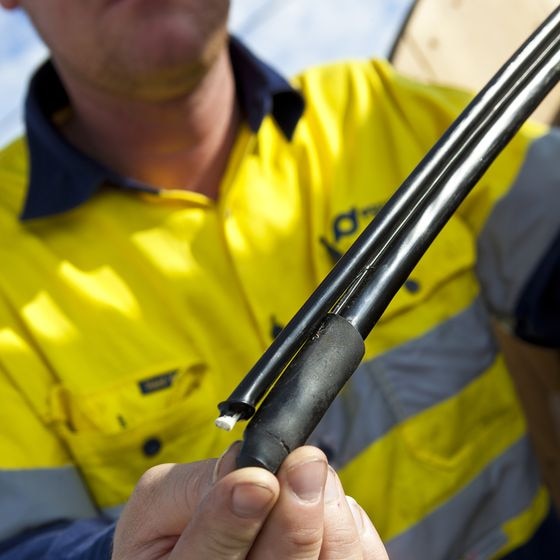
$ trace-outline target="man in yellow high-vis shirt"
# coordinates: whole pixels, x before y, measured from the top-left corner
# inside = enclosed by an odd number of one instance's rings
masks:
[[[91,0],[0,0],[5,8],[24,7],[53,54],[33,77],[26,102],[26,136],[0,151],[0,420],[0,559],[249,558],[284,559],[387,558],[367,515],[372,518],[393,560],[471,558],[555,558],[560,533],[527,439],[524,420],[504,362],[491,333],[490,316],[497,313],[521,333],[554,344],[555,329],[530,320],[553,288],[558,231],[555,158],[559,136],[531,124],[515,139],[454,216],[397,295],[367,343],[366,359],[313,434],[311,444],[290,454],[277,478],[257,468],[230,472],[235,447],[217,463],[212,460],[242,434],[215,430],[216,404],[228,394],[348,246],[464,106],[468,96],[452,89],[421,86],[398,75],[384,62],[367,60],[309,70],[290,84],[227,34],[227,0]],[[515,229],[499,220],[504,208],[520,208]]]

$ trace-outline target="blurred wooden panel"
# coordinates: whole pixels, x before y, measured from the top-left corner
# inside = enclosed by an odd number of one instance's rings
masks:
[[[406,73],[428,81],[436,81],[479,90],[508,58],[559,3],[555,0],[418,0],[415,5],[394,47],[391,58],[396,67]],[[534,117],[545,122],[552,122],[560,107],[560,86],[557,86],[536,111]]]

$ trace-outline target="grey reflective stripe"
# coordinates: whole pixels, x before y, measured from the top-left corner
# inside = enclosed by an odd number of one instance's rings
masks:
[[[495,207],[491,213],[479,238],[479,253],[477,265],[477,272],[490,308],[499,316],[506,318],[511,317],[523,289],[530,276],[559,232],[560,224],[560,131],[554,130],[547,135],[536,140],[530,148],[520,173],[510,191]]]
[[[486,468],[467,486],[443,505],[407,531],[386,543],[391,560],[408,560],[415,557],[416,551],[421,550],[423,559],[440,560],[475,558],[481,560],[492,558],[501,547],[508,541],[501,528],[502,524],[520,514],[530,506],[539,489],[539,475],[530,446],[526,438],[522,438]]]
[[[433,329],[420,338],[412,340],[360,366],[347,385],[331,406],[310,439],[311,443],[324,449],[334,467],[341,468],[398,423],[455,395],[490,367],[496,358],[497,350],[488,322],[488,316],[480,300],[476,300],[469,308]]]
[[[78,472],[74,467],[51,469],[7,470],[0,470],[0,541],[20,532],[46,523],[65,519],[70,520],[82,518],[94,517],[98,514],[85,488]]]

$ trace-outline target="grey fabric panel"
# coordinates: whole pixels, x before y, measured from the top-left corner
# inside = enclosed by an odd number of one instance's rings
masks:
[[[530,148],[522,168],[511,190],[494,208],[487,221],[478,241],[478,252],[477,271],[488,306],[499,318],[510,319],[526,283],[560,230],[560,130],[553,129],[549,134],[536,140]]]
[[[496,358],[497,348],[489,327],[487,314],[480,300],[476,300],[469,308],[417,339],[412,340],[360,366],[332,405],[308,442],[324,449],[336,469],[342,467],[398,423],[456,394],[474,380],[490,366]]]
[[[500,527],[503,523],[523,512],[533,501],[539,488],[539,475],[530,446],[526,438],[523,438],[486,468],[482,473],[458,494],[411,529],[386,543],[391,560],[408,560],[415,557],[415,551],[422,550],[423,557],[432,560],[445,560],[473,558],[484,560],[491,558],[508,540]]]
[[[87,492],[77,470],[73,467],[51,469],[7,470],[0,470],[0,541],[27,529],[58,520],[70,520],[95,517],[98,513]]]

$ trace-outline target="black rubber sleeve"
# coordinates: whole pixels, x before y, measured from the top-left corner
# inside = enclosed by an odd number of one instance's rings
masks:
[[[335,314],[329,314],[315,335],[306,342],[269,393],[245,429],[243,443],[237,462],[237,467],[258,466],[276,473],[286,456],[294,449],[304,444],[338,393],[357,368],[364,354],[364,342],[358,331],[345,319]]]

